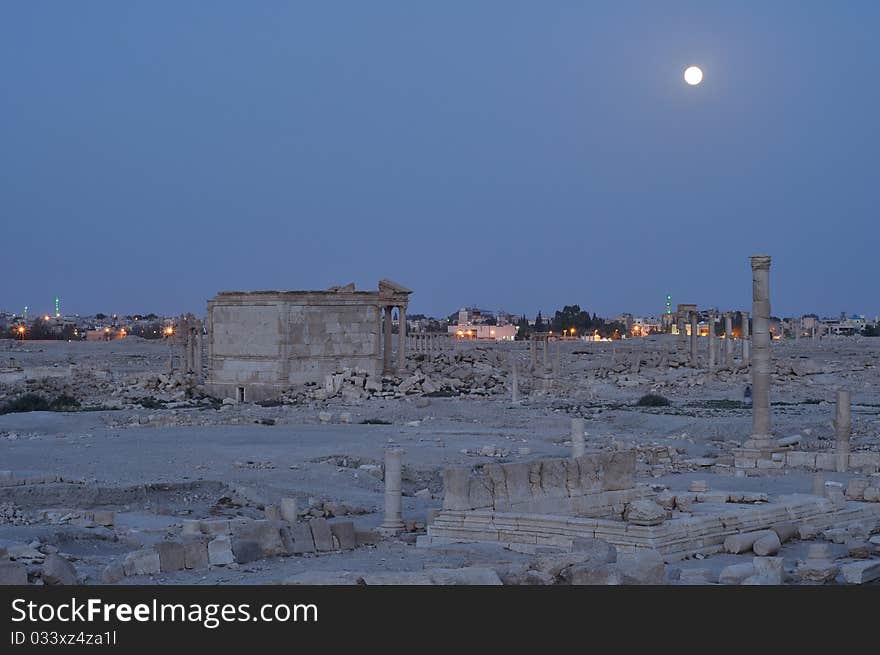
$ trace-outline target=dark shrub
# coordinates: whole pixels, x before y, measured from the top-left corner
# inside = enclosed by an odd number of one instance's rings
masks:
[[[637,403],[637,406],[650,407],[670,406],[670,401],[661,395],[655,394],[648,394],[641,397]]]

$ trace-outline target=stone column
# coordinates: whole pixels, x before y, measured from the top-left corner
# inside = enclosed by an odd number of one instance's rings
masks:
[[[850,392],[846,390],[841,390],[837,392],[836,414],[835,418],[836,438],[836,468],[837,472],[842,473],[848,470],[850,447],[851,425],[851,403]]]
[[[406,306],[398,306],[399,317],[398,362],[397,364],[398,372],[402,373],[405,369],[406,345],[406,336],[407,332],[406,321]]]
[[[383,374],[393,374],[392,361],[392,306],[385,306],[384,329],[383,362]]]
[[[742,312],[742,362],[744,366],[748,366],[750,362],[750,346],[749,323],[749,312]]]
[[[769,272],[771,260],[770,256],[759,255],[750,257],[753,277],[753,345],[751,379],[752,377],[753,415],[753,425],[751,439],[746,442],[746,448],[770,448],[773,444],[771,429],[770,402],[769,394],[771,357],[769,324],[770,312],[769,289]]]
[[[686,318],[680,311],[676,317],[676,321],[678,332],[678,338],[675,349],[681,353],[687,352]]]
[[[200,376],[202,373],[202,343],[203,337],[201,328],[199,329],[196,335],[195,356],[195,370],[196,374]]]
[[[571,431],[572,453],[572,457],[576,458],[585,454],[584,419],[581,417],[573,417],[571,420]]]
[[[710,310],[708,316],[708,365],[710,370],[714,370],[716,362],[716,352],[715,329],[715,319],[716,315],[714,310]]]
[[[549,354],[548,351],[549,345],[549,341],[547,337],[542,338],[542,356],[543,370],[546,371],[550,368]]]
[[[385,516],[381,527],[384,531],[397,532],[403,529],[404,525],[402,518],[402,461],[403,449],[398,447],[390,447],[385,452],[385,470],[384,474],[385,494]]]
[[[696,312],[690,312],[690,319],[691,328],[690,341],[690,363],[692,367],[698,367],[697,339],[698,325],[698,317]]]
[[[555,353],[553,365],[553,377],[558,380],[560,376],[560,349],[561,345],[559,339],[557,339],[555,345]]]
[[[725,366],[729,369],[733,369],[733,341],[732,312],[725,312],[724,316],[725,322],[725,342],[724,346],[725,352]]]
[[[511,385],[512,403],[519,403],[518,374],[518,366],[514,354],[511,354],[510,361],[511,359]]]
[[[530,337],[530,367],[533,372],[536,368],[537,362],[537,351],[536,342],[534,337]]]
[[[800,338],[801,328],[801,319],[799,318],[795,319],[794,323],[795,335],[795,339],[796,343],[798,343]]]

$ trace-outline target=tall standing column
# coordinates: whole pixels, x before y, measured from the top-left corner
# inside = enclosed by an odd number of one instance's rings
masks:
[[[537,348],[535,339],[532,336],[530,339],[530,368],[533,372],[535,370],[537,363]]]
[[[708,316],[708,365],[710,370],[714,370],[716,362],[716,352],[715,329],[715,319],[716,315],[714,310],[710,310]]]
[[[406,321],[406,306],[399,306],[398,310],[399,314],[399,326],[398,331],[399,335],[398,344],[399,342],[398,353],[398,361],[397,365],[398,371],[402,373],[405,369],[406,345],[406,336],[407,332]]]
[[[680,311],[676,316],[676,321],[678,333],[678,337],[676,345],[676,349],[681,353],[687,352],[686,318]]]
[[[585,451],[584,420],[582,417],[573,417],[571,420],[571,431],[572,453],[572,457],[576,458],[584,455]]]
[[[744,366],[748,366],[750,362],[750,343],[749,316],[749,312],[742,312],[742,362]]]
[[[392,361],[392,306],[385,306],[384,327],[383,363],[383,374],[393,374]]]
[[[695,311],[690,313],[690,323],[691,327],[690,340],[690,365],[697,368],[698,362],[697,343],[698,321],[697,313]]]
[[[555,353],[553,367],[553,377],[558,380],[560,375],[560,350],[561,344],[558,338],[555,345]]]
[[[511,353],[510,359],[511,367],[511,385],[512,403],[519,403],[518,374],[518,365],[514,353]]]
[[[381,528],[386,531],[397,532],[405,526],[402,519],[402,461],[403,449],[398,447],[390,447],[385,452],[385,469],[384,473],[385,495],[385,515]]]
[[[725,342],[724,346],[725,354],[725,366],[729,369],[733,369],[733,341],[732,312],[725,312],[724,316],[725,322]]]
[[[753,278],[753,346],[751,376],[752,380],[753,414],[753,425],[751,439],[746,442],[746,448],[767,448],[773,445],[771,430],[770,401],[769,393],[771,360],[769,322],[770,316],[769,283],[770,256],[757,255],[750,258]]]
[[[850,392],[846,390],[841,390],[837,392],[837,398],[835,422],[836,432],[836,471],[842,473],[848,470],[850,450],[851,422],[851,401]]]

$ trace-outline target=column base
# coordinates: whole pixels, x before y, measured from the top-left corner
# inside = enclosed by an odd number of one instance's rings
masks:
[[[383,536],[395,536],[404,531],[405,527],[402,521],[398,524],[394,522],[387,522],[376,528],[376,531]]]
[[[754,435],[744,443],[742,448],[732,450],[734,457],[734,467],[738,469],[782,469],[785,465],[785,453],[790,450],[792,446],[780,446],[776,438]]]

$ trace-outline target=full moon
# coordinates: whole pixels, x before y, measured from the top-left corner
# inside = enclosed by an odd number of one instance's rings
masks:
[[[703,76],[703,72],[699,67],[695,66],[689,66],[684,72],[684,80],[690,85],[697,85],[701,83]]]

